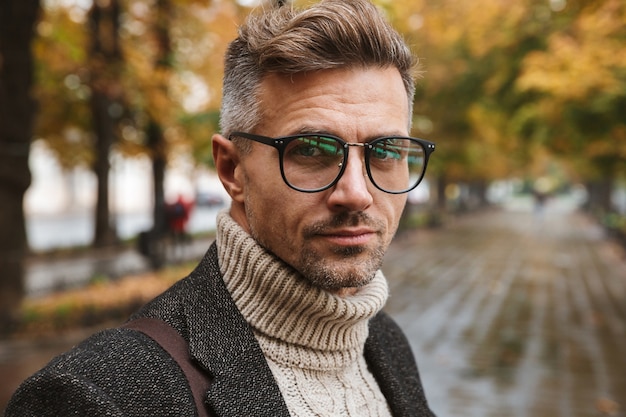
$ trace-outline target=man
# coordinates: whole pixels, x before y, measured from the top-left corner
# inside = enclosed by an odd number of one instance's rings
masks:
[[[299,13],[287,6],[271,8],[251,17],[227,50],[220,135],[213,136],[213,152],[218,175],[233,201],[229,211],[218,215],[216,242],[194,272],[140,310],[133,318],[151,317],[166,323],[181,336],[193,362],[209,380],[209,387],[201,392],[199,408],[194,404],[193,381],[160,344],[140,331],[125,327],[101,332],[55,360],[23,384],[9,404],[7,415],[91,415],[102,416],[195,415],[206,412],[213,416],[431,416],[410,347],[398,326],[381,310],[387,298],[388,287],[379,267],[397,227],[409,191],[421,181],[433,144],[409,137],[415,62],[404,42],[367,0],[327,0]]]

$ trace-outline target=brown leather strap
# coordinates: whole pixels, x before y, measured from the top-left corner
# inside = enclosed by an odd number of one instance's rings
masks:
[[[172,327],[160,319],[152,318],[139,318],[128,322],[121,327],[139,331],[147,335],[163,347],[177,363],[185,375],[189,383],[196,406],[199,417],[210,417],[206,406],[204,402],[204,397],[210,386],[210,381],[208,375],[199,368],[191,359],[188,349],[188,344],[178,332]]]

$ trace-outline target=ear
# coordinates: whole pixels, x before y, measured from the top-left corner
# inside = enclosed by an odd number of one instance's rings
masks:
[[[222,135],[216,134],[212,136],[212,151],[216,169],[219,178],[227,192],[234,201],[243,202],[244,197],[243,192],[243,183],[241,175],[241,170],[239,153],[233,142],[225,138]]]

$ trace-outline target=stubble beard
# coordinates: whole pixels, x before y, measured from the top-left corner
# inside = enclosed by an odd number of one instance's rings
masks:
[[[355,288],[364,286],[371,282],[382,265],[387,244],[384,240],[383,234],[384,226],[364,213],[344,213],[333,216],[329,221],[322,221],[307,227],[304,231],[305,246],[299,255],[297,269],[301,274],[315,286],[330,291],[335,291],[345,288]],[[329,248],[334,256],[330,258],[307,244],[316,236],[329,229],[334,229],[343,226],[357,226],[366,225],[377,231],[377,242],[374,248],[369,248],[365,246],[333,247]]]
[[[369,250],[363,247],[353,247],[337,249],[332,249],[333,254],[339,259],[330,260],[319,252],[311,249],[302,251],[298,261],[298,271],[313,285],[328,291],[334,292],[343,288],[357,288],[366,285],[372,281],[376,273],[382,265],[384,251],[379,245],[373,250]],[[358,256],[365,252],[369,252],[366,257]]]

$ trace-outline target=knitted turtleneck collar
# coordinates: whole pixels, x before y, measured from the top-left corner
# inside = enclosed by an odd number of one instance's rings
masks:
[[[356,294],[348,297],[340,297],[313,286],[292,268],[263,248],[232,219],[225,210],[217,217],[217,241],[219,264],[227,287],[238,308],[261,340],[262,346],[269,341],[278,346],[271,351],[283,351],[274,360],[292,362],[291,366],[310,367],[340,367],[355,360],[362,352],[368,333],[368,320],[381,310],[388,296],[387,281],[379,270],[371,283],[359,289]]]

